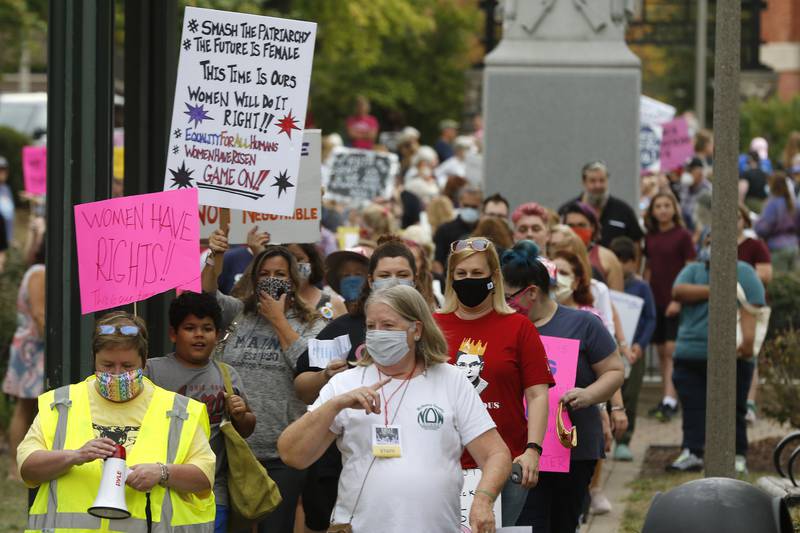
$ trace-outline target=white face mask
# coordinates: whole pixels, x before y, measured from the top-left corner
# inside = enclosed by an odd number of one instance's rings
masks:
[[[298,272],[301,279],[305,280],[309,279],[312,272],[312,267],[310,263],[304,262],[298,262],[297,264],[298,268]]]
[[[686,186],[690,186],[694,184],[694,180],[693,176],[689,173],[688,172],[684,172],[681,176],[680,181],[682,185]]]
[[[558,273],[557,278],[557,286],[554,292],[555,298],[560,304],[569,299],[573,292],[572,286],[574,281],[574,277],[569,275]]]
[[[366,348],[368,353],[377,364],[386,367],[392,366],[400,362],[409,352],[413,348],[409,346],[406,333],[415,331],[414,325],[407,330],[370,330],[366,332]]]
[[[413,280],[401,278],[393,277],[388,277],[386,278],[378,278],[373,280],[371,288],[376,291],[393,287],[397,285],[404,285],[414,288],[415,284]]]

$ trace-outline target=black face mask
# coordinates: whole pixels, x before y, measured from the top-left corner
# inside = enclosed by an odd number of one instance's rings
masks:
[[[491,276],[483,278],[466,278],[453,281],[453,288],[459,301],[466,307],[476,307],[482,303],[494,288],[494,285]]]

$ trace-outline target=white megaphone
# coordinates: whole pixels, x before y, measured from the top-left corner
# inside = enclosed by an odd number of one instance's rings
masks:
[[[125,485],[128,472],[126,464],[126,453],[124,447],[117,444],[115,452],[112,456],[107,458],[104,463],[101,481],[97,496],[92,506],[88,509],[88,513],[99,518],[112,519],[124,519],[130,517],[131,513],[127,509],[125,494]]]

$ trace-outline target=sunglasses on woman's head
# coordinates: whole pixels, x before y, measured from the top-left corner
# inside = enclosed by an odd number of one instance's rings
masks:
[[[451,252],[456,253],[467,249],[471,249],[477,252],[481,252],[486,250],[493,244],[488,239],[482,238],[476,238],[474,239],[459,240],[451,243]]]
[[[122,335],[127,336],[135,336],[139,334],[140,330],[138,326],[132,325],[115,326],[113,325],[99,325],[98,330],[99,334],[104,335],[112,335],[118,332]]]

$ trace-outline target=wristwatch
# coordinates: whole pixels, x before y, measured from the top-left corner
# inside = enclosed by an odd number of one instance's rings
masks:
[[[528,449],[532,449],[536,451],[539,455],[541,457],[543,453],[543,449],[542,446],[534,442],[530,442],[526,444],[526,450]]]
[[[161,477],[158,483],[160,486],[165,487],[170,475],[168,466],[159,462],[155,464],[158,464],[161,470]]]

